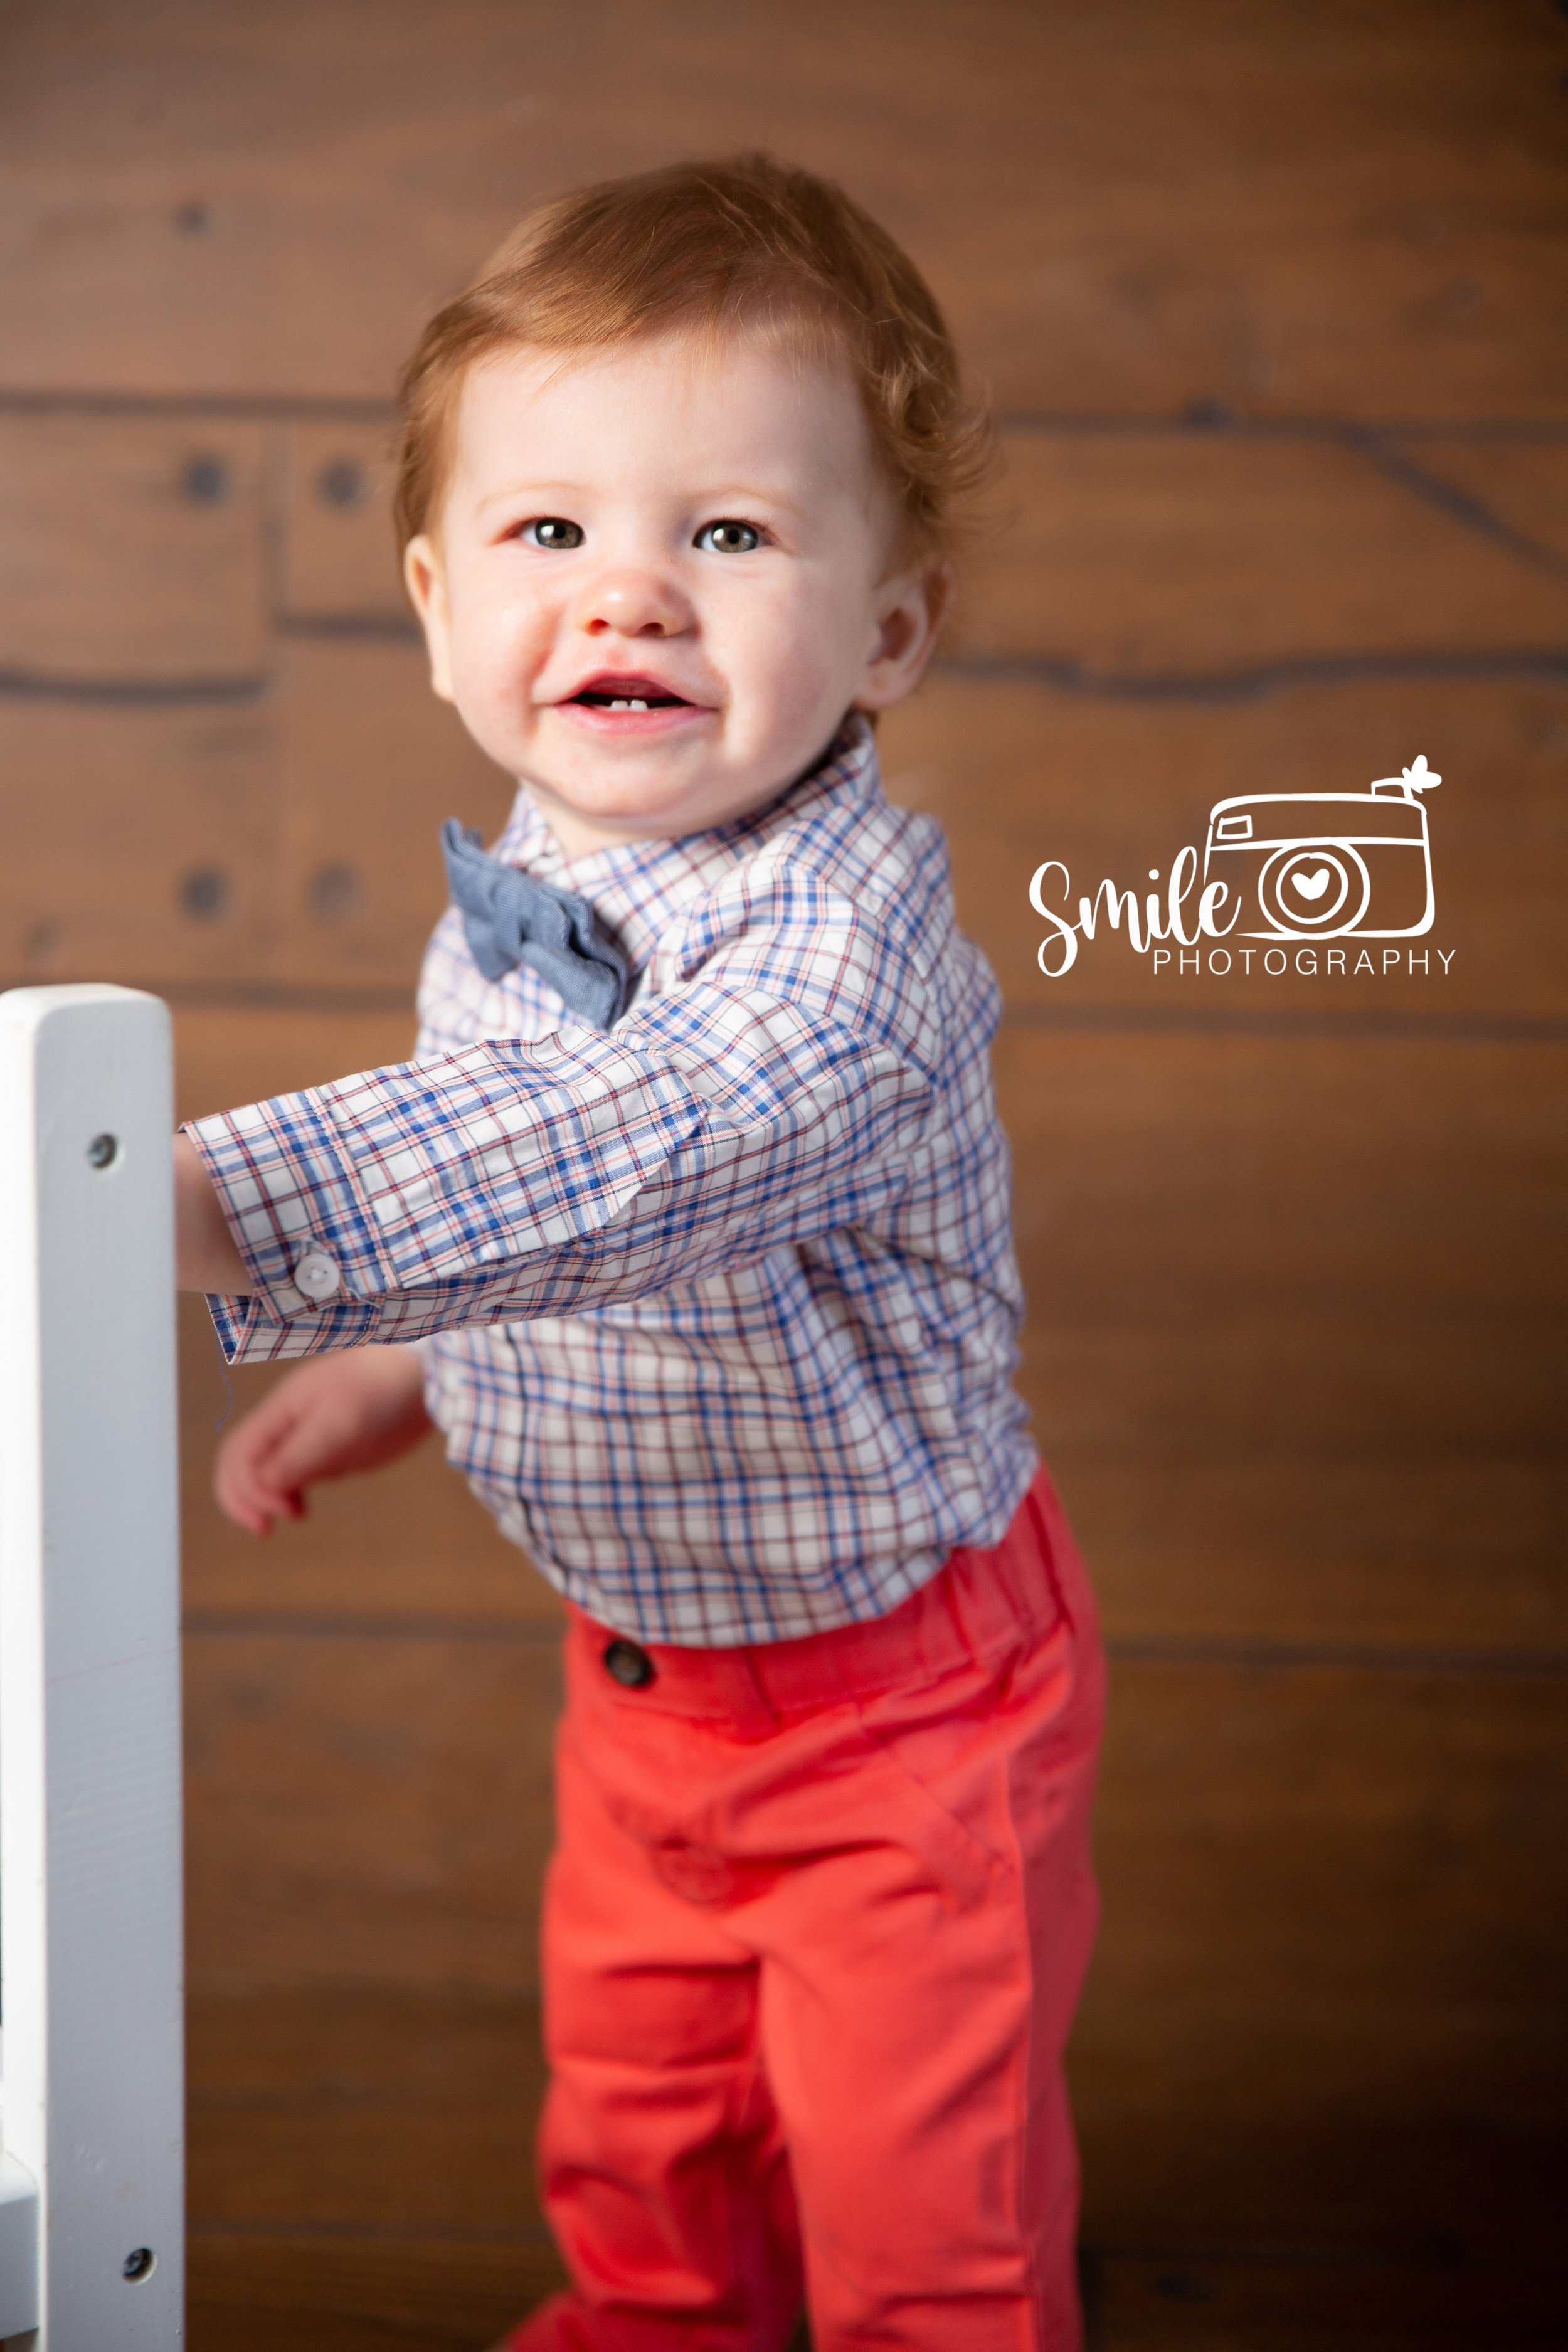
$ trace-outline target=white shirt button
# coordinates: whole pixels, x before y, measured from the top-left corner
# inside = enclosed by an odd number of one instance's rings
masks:
[[[314,1302],[324,1301],[339,1290],[342,1281],[341,1270],[331,1258],[320,1250],[312,1250],[302,1255],[294,1267],[293,1277],[296,1286],[304,1296]]]

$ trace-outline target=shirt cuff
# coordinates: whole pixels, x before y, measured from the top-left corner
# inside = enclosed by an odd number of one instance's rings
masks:
[[[349,1175],[315,1133],[292,1138],[292,1126],[313,1127],[308,1095],[209,1116],[184,1128],[208,1174],[237,1249],[252,1278],[246,1293],[208,1296],[207,1302],[226,1359],[231,1362],[293,1357],[358,1344],[380,1337],[384,1318],[380,1267],[357,1267],[359,1297],[352,1296],[344,1249],[325,1225],[363,1223]]]

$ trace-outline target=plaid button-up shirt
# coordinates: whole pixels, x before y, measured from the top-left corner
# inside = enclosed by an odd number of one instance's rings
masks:
[[[1021,1300],[1010,1239],[1008,1161],[987,1064],[999,1002],[988,966],[955,927],[945,844],[936,824],[886,803],[869,728],[853,719],[821,765],[763,813],[682,840],[626,844],[567,863],[525,794],[493,854],[586,895],[629,959],[635,992],[608,1034],[575,1026],[551,986],[525,967],[487,982],[450,908],[426,951],[414,1060],[198,1121],[190,1130],[219,1192],[255,1293],[210,1302],[230,1360],[296,1357],[369,1341],[426,1341],[426,1397],[451,1455],[503,1528],[571,1599],[610,1626],[647,1640],[716,1647],[797,1636],[885,1613],[934,1572],[952,1547],[997,1541],[1033,1475],[1035,1456],[1011,1380]]]

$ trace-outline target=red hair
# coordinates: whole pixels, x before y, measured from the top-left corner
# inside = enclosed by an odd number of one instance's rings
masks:
[[[468,368],[500,349],[600,350],[668,330],[713,337],[756,329],[775,333],[806,357],[846,361],[860,394],[877,460],[897,500],[903,551],[942,561],[952,548],[956,509],[987,473],[993,443],[986,412],[965,396],[955,349],[938,306],[919,271],[888,233],[835,184],[762,154],[679,165],[588,186],[553,200],[527,215],[468,288],[433,317],[400,380],[402,434],[395,508],[400,544],[430,528],[440,509],[449,468],[452,413]]]

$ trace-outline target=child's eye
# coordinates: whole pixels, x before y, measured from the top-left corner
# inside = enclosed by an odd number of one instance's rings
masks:
[[[761,534],[755,527],[744,521],[730,519],[721,519],[703,527],[697,535],[694,544],[700,551],[729,554],[752,551],[761,545]]]
[[[526,542],[547,551],[569,551],[582,546],[584,535],[582,528],[569,520],[558,517],[544,517],[531,520],[523,528],[521,536]]]

